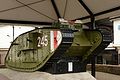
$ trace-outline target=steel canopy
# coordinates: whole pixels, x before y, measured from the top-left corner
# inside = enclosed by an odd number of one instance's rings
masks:
[[[90,18],[93,17],[95,17],[95,20],[97,20],[101,19],[115,16],[119,16],[120,14],[120,0],[0,0],[0,22],[9,23],[15,23],[32,24],[50,24],[56,21],[58,21],[59,18],[62,18],[66,20],[81,20],[83,22],[90,22]]]

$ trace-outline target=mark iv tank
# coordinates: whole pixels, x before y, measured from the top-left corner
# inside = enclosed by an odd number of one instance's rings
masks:
[[[5,61],[6,66],[9,68],[20,71],[34,71],[38,70],[45,71],[52,73],[60,73],[75,72],[79,72],[86,71],[86,67],[87,63],[90,59],[91,56],[96,55],[106,48],[107,46],[111,41],[111,33],[108,31],[104,29],[100,30],[96,30],[82,29],[83,28],[77,29],[71,29],[69,25],[62,25],[62,24],[58,26],[60,27],[51,27],[39,28],[22,34],[15,39],[12,43],[6,56]]]

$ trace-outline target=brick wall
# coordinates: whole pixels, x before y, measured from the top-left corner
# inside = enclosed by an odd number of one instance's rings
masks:
[[[96,64],[96,71],[109,73],[113,74],[120,75],[120,65],[106,65],[100,64]],[[91,70],[91,65],[87,65],[87,70]]]

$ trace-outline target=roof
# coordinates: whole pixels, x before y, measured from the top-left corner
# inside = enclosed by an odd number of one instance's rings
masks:
[[[83,22],[90,22],[90,18],[93,17],[95,17],[95,20],[99,20],[105,18],[116,16],[119,16],[120,14],[120,0],[0,0],[0,22],[9,23],[22,23],[27,24],[25,23],[34,24],[50,24],[56,21],[58,21],[59,18],[62,18],[66,20],[81,20]]]

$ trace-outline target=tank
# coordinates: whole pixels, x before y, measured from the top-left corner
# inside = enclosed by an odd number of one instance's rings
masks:
[[[45,71],[53,73],[75,72],[79,72],[87,70],[86,69],[87,62],[89,61],[91,56],[96,55],[102,51],[111,41],[111,34],[106,30],[98,30],[82,29],[78,24],[76,29],[76,26],[74,26],[60,24],[60,25],[49,27],[38,28],[28,32],[24,33],[20,35],[12,42],[8,52],[5,59],[5,65],[9,68],[14,70],[31,72],[34,71],[38,70]],[[73,68],[71,71],[68,70],[69,66],[68,67],[69,62],[72,62]]]

